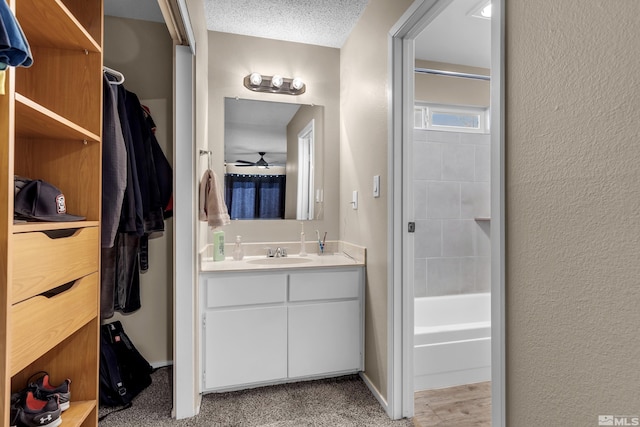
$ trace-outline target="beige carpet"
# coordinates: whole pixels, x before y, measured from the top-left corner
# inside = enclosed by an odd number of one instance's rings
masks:
[[[308,426],[345,427],[375,426],[408,427],[414,424],[409,420],[390,421],[377,401],[359,377],[355,375],[331,379],[272,386],[242,391],[207,395],[203,396],[200,414],[193,418],[177,421],[170,417],[172,395],[171,386],[171,368],[163,368],[153,373],[153,384],[136,397],[131,408],[110,414],[99,423],[99,427],[144,426],[247,427],[251,426],[278,427],[304,427]],[[115,408],[100,408],[100,416],[110,413]]]

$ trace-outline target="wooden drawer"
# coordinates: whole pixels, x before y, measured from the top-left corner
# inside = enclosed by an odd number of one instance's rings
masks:
[[[289,301],[299,301],[322,300],[337,299],[358,298],[360,286],[360,270],[345,270],[343,271],[309,272],[307,273],[290,273],[290,280]]]
[[[286,290],[287,278],[285,274],[277,274],[273,275],[240,275],[213,277],[207,279],[207,308],[233,306],[262,304],[275,303],[284,303],[286,299]]]
[[[99,231],[98,227],[76,229],[71,235],[64,237],[52,238],[43,232],[36,232],[18,233],[13,235],[13,276],[11,302],[13,304],[97,271],[99,263]]]
[[[11,306],[10,325],[10,376],[14,375],[56,346],[98,315],[98,274],[94,273],[76,281],[70,288],[52,297],[36,296]]]

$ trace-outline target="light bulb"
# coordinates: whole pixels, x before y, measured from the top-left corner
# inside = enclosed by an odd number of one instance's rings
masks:
[[[251,85],[255,86],[259,86],[261,84],[262,80],[262,76],[258,73],[251,73],[249,80],[250,80]]]
[[[279,75],[274,75],[271,80],[272,86],[276,88],[280,88],[282,86],[283,82],[283,77]]]
[[[291,84],[291,88],[297,91],[298,90],[302,89],[302,88],[304,85],[303,81],[299,78],[295,77],[297,78],[294,78]]]

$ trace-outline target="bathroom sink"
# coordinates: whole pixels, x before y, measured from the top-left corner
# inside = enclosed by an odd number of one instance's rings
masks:
[[[250,264],[265,265],[286,265],[306,263],[311,262],[311,258],[286,257],[281,257],[277,258],[273,257],[271,258],[264,258],[254,259],[245,261]]]

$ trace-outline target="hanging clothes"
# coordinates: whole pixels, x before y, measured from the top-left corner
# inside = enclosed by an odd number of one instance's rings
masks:
[[[120,224],[120,218],[124,196],[127,184],[127,152],[120,122],[118,115],[117,97],[117,88],[109,83],[109,79],[105,73],[103,80],[103,120],[102,149],[102,200],[101,245],[104,249],[112,247]]]
[[[150,235],[163,233],[165,228],[164,219],[171,216],[170,206],[172,197],[172,170],[154,135],[155,124],[148,109],[143,108],[136,94],[125,89],[122,84],[109,89],[113,96],[110,101],[115,105],[110,107],[105,100],[105,118],[108,114],[107,109],[111,108],[111,115],[119,122],[126,159],[119,158],[121,162],[117,178],[125,178],[126,185],[122,194],[121,208],[107,224],[112,228],[111,222],[117,222],[117,227],[112,246],[106,246],[110,232],[103,242],[101,272],[101,315],[103,319],[111,317],[117,311],[128,313],[138,310],[141,306],[140,291],[140,272],[148,270],[148,240]],[[103,208],[111,193],[119,191],[115,188],[105,189],[104,185],[114,185],[114,180],[108,179],[103,184]],[[107,209],[110,215],[114,215],[114,205]],[[109,129],[117,129],[117,125],[109,123]]]

